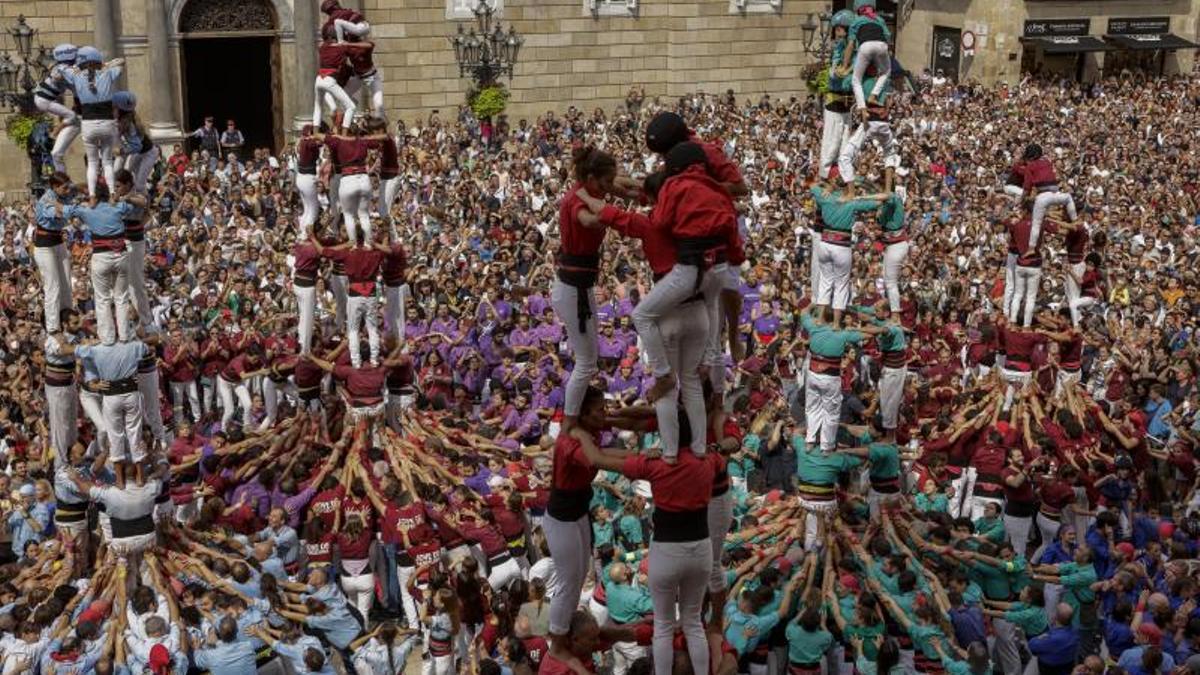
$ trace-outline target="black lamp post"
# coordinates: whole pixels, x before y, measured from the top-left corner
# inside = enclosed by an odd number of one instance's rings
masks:
[[[13,41],[17,59],[13,60],[6,52],[0,51],[0,105],[10,108],[10,114],[34,115],[38,113],[34,105],[33,91],[38,81],[45,77],[54,62],[52,53],[44,46],[38,45],[35,55],[34,40],[38,31],[27,23],[25,17],[20,15],[15,26],[7,30]],[[31,146],[28,150],[31,176],[29,187],[31,192],[38,195],[45,189],[42,173],[43,155]]]
[[[815,61],[818,72],[822,68],[828,66],[828,62],[831,34],[831,26],[832,16],[827,10],[823,10],[819,13],[809,13],[801,25],[804,54],[816,57]],[[816,99],[816,107],[819,114],[821,103],[818,95]]]
[[[506,74],[511,82],[520,49],[525,40],[510,27],[506,33],[494,16],[495,8],[486,0],[479,0],[474,10],[476,25],[466,32],[460,23],[456,34],[448,38],[454,50],[461,77],[470,75],[480,89],[494,84],[499,76]]]

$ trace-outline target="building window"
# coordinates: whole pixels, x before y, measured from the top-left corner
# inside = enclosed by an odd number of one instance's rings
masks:
[[[732,14],[745,14],[782,13],[782,8],[783,0],[730,0],[729,5],[729,12]]]
[[[638,9],[638,0],[583,0],[583,10],[585,14],[595,17],[610,16],[636,16]]]
[[[474,11],[477,5],[481,2],[486,2],[493,7],[497,15],[503,14],[504,0],[446,0],[446,18],[449,20],[469,20],[474,18]]]

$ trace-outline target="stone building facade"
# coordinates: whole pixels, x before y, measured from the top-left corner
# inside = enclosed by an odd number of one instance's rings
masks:
[[[533,117],[549,109],[611,107],[622,102],[631,85],[641,85],[649,97],[732,90],[744,99],[766,93],[784,97],[805,95],[800,69],[815,57],[804,48],[802,25],[811,13],[844,7],[849,0],[490,0],[500,5],[501,20],[526,38],[511,86],[510,117]],[[106,54],[125,57],[127,86],[139,96],[139,113],[155,139],[169,148],[208,115],[236,118],[250,144],[280,148],[303,120],[311,117],[319,0],[4,0],[0,5],[0,28],[14,23],[19,14],[40,31],[36,41],[48,46],[63,42],[98,45]],[[881,7],[896,27],[896,55],[907,68],[916,71],[929,67],[956,71],[961,80],[1016,81],[1024,68],[1042,68],[1095,78],[1114,53],[1046,53],[1039,39],[1026,36],[1031,21],[1087,19],[1086,34],[1104,36],[1112,17],[1161,17],[1172,35],[1195,41],[1200,0],[880,0]],[[460,76],[448,38],[460,22],[469,21],[474,0],[342,0],[363,10],[371,24],[389,115],[412,123],[436,109],[448,115],[463,101],[468,82]],[[6,138],[0,138],[0,191],[19,191],[28,179],[20,151]],[[1193,50],[1165,51],[1151,65],[1168,73],[1191,69]],[[974,35],[974,53],[962,53],[964,31]],[[78,141],[71,160],[72,172],[82,172]]]

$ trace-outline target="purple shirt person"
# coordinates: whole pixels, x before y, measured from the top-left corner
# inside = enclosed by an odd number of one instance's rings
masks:
[[[774,336],[778,331],[780,323],[780,319],[776,315],[772,304],[763,305],[763,312],[753,321],[753,329],[756,334],[767,336]]]
[[[554,411],[560,408],[563,404],[564,399],[563,388],[554,386],[550,379],[544,379],[543,383],[533,395],[533,408],[539,411]]]
[[[633,302],[630,298],[626,297],[618,300],[616,304],[616,313],[618,317],[624,317],[631,316],[635,306]]]
[[[517,327],[514,327],[510,333],[508,340],[509,346],[515,350],[519,348],[533,347],[538,345],[538,336],[534,329],[529,328],[527,319],[522,317]]]
[[[544,347],[553,350],[557,350],[557,345],[563,341],[564,337],[564,326],[551,318],[540,325],[535,329],[538,333],[540,339]]]
[[[258,516],[265,519],[270,511],[272,503],[270,492],[264,487],[257,477],[241,485],[234,489],[228,503],[232,505],[238,505],[244,501],[252,507]]]
[[[634,372],[631,364],[624,363],[617,372],[609,378],[608,387],[608,392],[616,395],[627,402],[635,398],[641,394],[642,379]]]
[[[597,323],[612,322],[618,318],[617,305],[610,301],[608,302],[598,303],[596,308],[595,317]]]
[[[600,358],[607,359],[619,359],[623,357],[628,347],[628,342],[614,332],[611,325],[605,327],[598,339],[598,354]]]
[[[435,333],[441,333],[447,336],[451,336],[457,332],[458,323],[454,318],[449,316],[447,311],[444,307],[439,309],[438,315],[430,322],[429,331]]]
[[[500,351],[504,346],[496,341],[497,335],[494,333],[486,333],[481,335],[479,342],[479,352],[483,359],[485,365],[489,367],[494,367],[498,365],[502,362]]]
[[[528,313],[534,316],[542,316],[550,307],[549,303],[545,297],[539,293],[529,295],[526,299],[526,309]]]
[[[405,331],[405,335],[406,339],[413,340],[425,336],[429,331],[429,323],[419,318],[415,318],[406,322]]]

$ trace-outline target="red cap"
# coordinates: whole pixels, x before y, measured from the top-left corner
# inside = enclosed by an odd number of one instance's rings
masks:
[[[172,661],[170,653],[166,647],[161,644],[157,644],[150,649],[148,663],[149,667],[155,675],[168,675]]]
[[[781,498],[782,494],[780,490],[776,489],[769,491],[765,496],[765,502],[769,504],[779,502]]]
[[[848,590],[854,593],[858,593],[860,590],[860,585],[858,579],[854,576],[850,574],[843,574],[840,578],[841,585]]]
[[[1135,554],[1135,548],[1130,542],[1122,542],[1116,545],[1116,549],[1122,553],[1127,558],[1132,558]]]
[[[1144,623],[1139,626],[1138,631],[1139,635],[1145,638],[1149,645],[1157,647],[1161,645],[1162,637],[1162,632],[1160,628],[1152,624]]]
[[[1159,534],[1162,539],[1171,539],[1175,531],[1175,526],[1173,522],[1164,522],[1159,523]]]
[[[791,561],[785,558],[779,558],[775,563],[778,570],[784,577],[790,576],[793,565]]]
[[[108,617],[111,610],[111,603],[105,600],[97,599],[90,604],[77,618],[77,623],[91,622],[94,623],[101,623]]]

